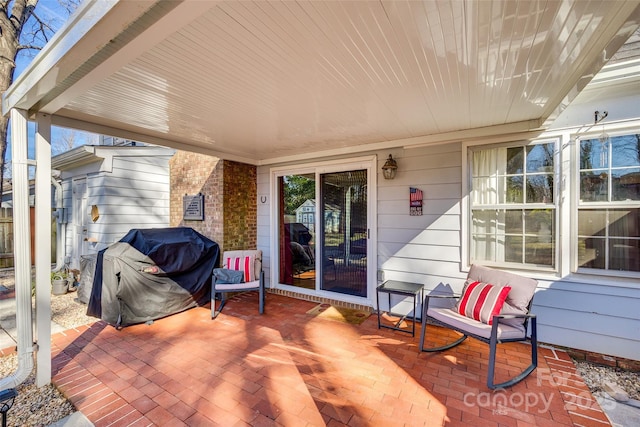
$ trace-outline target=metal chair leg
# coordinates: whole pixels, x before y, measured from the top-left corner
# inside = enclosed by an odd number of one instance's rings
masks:
[[[493,390],[510,387],[525,379],[528,375],[536,369],[538,360],[537,355],[537,332],[536,317],[530,318],[531,324],[531,364],[519,374],[504,382],[496,384],[494,382],[496,349],[498,342],[496,337],[497,335],[497,324],[492,328],[492,332],[490,342],[489,368],[488,372],[487,383],[488,388]]]

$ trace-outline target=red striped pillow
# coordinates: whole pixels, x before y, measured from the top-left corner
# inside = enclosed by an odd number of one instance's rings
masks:
[[[244,282],[251,282],[255,280],[255,276],[254,267],[255,256],[247,256],[243,257],[231,257],[227,258],[227,263],[225,268],[232,270],[244,271]]]
[[[509,292],[512,288],[508,286],[502,287],[476,281],[466,285],[462,296],[457,305],[457,312],[462,315],[474,319],[483,323],[491,325],[493,316],[499,314]]]

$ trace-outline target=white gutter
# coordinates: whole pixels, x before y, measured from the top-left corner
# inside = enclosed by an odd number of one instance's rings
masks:
[[[63,203],[63,189],[60,183],[52,176],[51,178],[51,182],[55,189],[56,211],[52,214],[56,219],[56,265],[53,271],[60,271],[64,265],[64,260],[66,253],[66,227],[63,227],[64,216]]]
[[[29,188],[28,167],[30,163],[27,156],[27,111],[11,109],[11,133],[13,176],[14,253],[16,308],[17,343],[18,353],[18,368],[14,374],[0,380],[0,391],[15,387],[23,382],[29,376],[34,366],[34,352],[31,299],[31,273],[29,207]]]

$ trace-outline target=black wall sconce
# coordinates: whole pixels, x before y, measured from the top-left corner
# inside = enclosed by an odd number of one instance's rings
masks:
[[[384,179],[394,179],[398,166],[397,167],[397,162],[393,159],[391,153],[383,166],[382,167]]]

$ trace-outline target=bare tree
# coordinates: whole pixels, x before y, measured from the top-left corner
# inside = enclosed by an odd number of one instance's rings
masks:
[[[87,142],[85,133],[73,129],[63,128],[59,128],[59,134],[57,138],[52,138],[52,154],[55,155],[63,153],[81,145],[83,145]]]
[[[39,0],[0,0],[0,93],[4,93],[13,82],[17,59],[21,54],[27,58],[32,57],[42,48],[54,33],[63,23],[72,11],[76,9],[81,0],[58,0],[60,6],[55,10],[38,7]],[[5,170],[4,164],[7,145],[8,116],[0,116],[0,182],[3,182]]]

